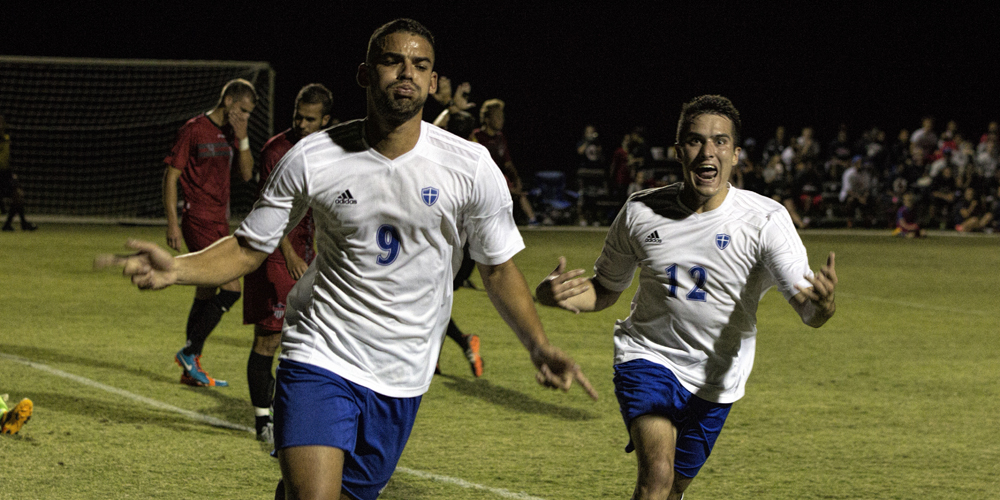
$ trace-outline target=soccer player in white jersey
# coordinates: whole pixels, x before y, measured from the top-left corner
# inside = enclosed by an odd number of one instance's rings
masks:
[[[757,302],[771,286],[776,286],[806,325],[822,326],[835,312],[834,290],[837,282],[832,251],[818,274],[809,269],[805,249],[786,210],[773,200],[731,186],[728,181],[739,156],[740,115],[729,100],[720,96],[701,96],[684,105],[678,125],[676,150],[683,164],[683,181],[673,185],[638,192],[631,196],[610,228],[592,278],[584,278],[582,269],[567,271],[564,257],[555,269],[535,290],[540,303],[576,312],[601,310],[614,304],[631,283],[636,267],[640,268],[638,291],[633,299],[629,317],[616,323],[614,330],[616,393],[630,438],[626,451],[637,452],[638,478],[632,499],[679,499],[707,458],[733,403],[741,397],[754,360]]]
[[[568,390],[575,379],[595,399],[597,395],[573,359],[548,342],[523,276],[510,258],[524,247],[512,218],[512,203],[501,173],[486,149],[421,121],[423,103],[436,87],[433,36],[415,20],[399,19],[377,29],[370,40],[366,61],[358,67],[357,82],[367,89],[367,117],[304,137],[278,163],[252,212],[235,233],[201,252],[175,257],[153,243],[130,241],[134,256],[99,256],[98,265],[121,265],[134,284],[143,289],[160,289],[172,284],[203,285],[228,282],[257,268],[310,207],[315,218],[318,255],[289,294],[275,397],[275,444],[285,486],[275,493],[293,498],[374,499],[390,478],[410,432],[421,395],[428,389],[451,311],[453,275],[462,258],[465,234],[485,287],[495,307],[528,350],[540,384]]]

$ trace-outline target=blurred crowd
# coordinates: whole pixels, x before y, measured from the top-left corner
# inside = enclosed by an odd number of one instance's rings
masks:
[[[750,137],[744,140],[739,163],[731,179],[732,185],[768,196],[785,205],[798,228],[835,227],[890,228],[902,236],[922,236],[926,229],[995,232],[1000,214],[1000,184],[996,170],[1000,157],[997,122],[990,123],[985,131],[968,135],[952,120],[939,131],[933,118],[925,117],[918,129],[902,129],[892,138],[876,126],[852,137],[843,125],[831,141],[823,143],[809,126],[793,135],[782,125],[762,144]],[[608,223],[607,214],[599,205],[620,205],[630,193],[640,189],[668,184],[680,180],[680,164],[674,159],[672,148],[648,148],[642,127],[637,127],[623,136],[620,146],[606,160],[594,126],[587,125],[577,146],[579,169],[576,178],[579,224]]]

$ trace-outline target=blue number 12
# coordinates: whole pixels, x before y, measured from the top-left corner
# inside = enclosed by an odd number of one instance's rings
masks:
[[[689,274],[695,282],[695,286],[687,293],[686,298],[693,301],[706,301],[707,294],[705,287],[707,280],[707,271],[702,266],[694,266],[689,270]],[[676,297],[677,281],[677,265],[673,264],[665,269],[668,279],[668,297]]]

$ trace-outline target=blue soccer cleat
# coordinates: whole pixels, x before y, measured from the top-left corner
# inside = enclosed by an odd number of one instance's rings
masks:
[[[201,355],[188,355],[184,353],[182,348],[175,356],[175,361],[184,370],[181,377],[180,382],[192,386],[204,386],[225,387],[229,385],[225,380],[218,380],[211,377],[203,370],[200,364],[200,359]]]

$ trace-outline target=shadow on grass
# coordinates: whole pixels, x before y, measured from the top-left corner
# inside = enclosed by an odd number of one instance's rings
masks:
[[[465,395],[478,398],[492,404],[505,407],[518,412],[548,416],[570,421],[580,421],[593,420],[599,417],[593,413],[575,408],[560,406],[538,400],[524,393],[491,384],[488,380],[478,379],[473,381],[448,375],[436,375],[447,380],[443,382],[443,386]]]
[[[253,439],[253,435],[241,430],[215,426],[207,423],[194,420],[168,410],[154,408],[131,401],[106,401],[59,392],[33,392],[30,396],[36,408],[46,408],[69,414],[74,414],[89,419],[94,419],[98,425],[132,425],[139,429],[143,426],[155,426],[174,431],[197,432],[205,434],[232,433]],[[36,423],[34,417],[32,423]]]
[[[174,385],[180,385],[182,390],[192,391],[215,400],[217,406],[208,413],[212,416],[235,423],[239,423],[249,419],[252,414],[252,405],[248,400],[232,394],[233,388],[215,388],[184,386],[179,383],[179,371],[177,377],[170,377],[127,364],[70,355],[56,350],[27,346],[0,344],[0,352],[20,357],[32,362],[48,365],[52,368],[63,370],[67,365],[75,365],[112,370],[147,379],[153,382]],[[113,383],[104,385],[115,387]],[[152,396],[139,394],[146,397]]]

